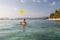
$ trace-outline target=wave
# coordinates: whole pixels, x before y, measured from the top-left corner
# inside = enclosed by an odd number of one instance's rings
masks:
[[[0,25],[0,29],[9,28],[14,27],[9,25],[11,25],[12,24],[7,24],[3,23],[1,24]]]

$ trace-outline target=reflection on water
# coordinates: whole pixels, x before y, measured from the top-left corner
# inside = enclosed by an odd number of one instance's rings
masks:
[[[22,31],[22,26],[20,24],[20,20],[0,20],[0,40],[60,40],[60,22],[58,23],[54,21],[42,20],[27,20],[27,24],[23,29],[27,31],[23,32]]]

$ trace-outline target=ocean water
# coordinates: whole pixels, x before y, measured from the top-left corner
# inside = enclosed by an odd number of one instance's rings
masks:
[[[60,40],[60,22],[51,21],[45,20],[25,20],[27,21],[27,25],[25,27],[25,32],[22,32],[23,27],[22,26],[21,24],[20,26],[20,21],[22,20],[0,20],[0,40]]]

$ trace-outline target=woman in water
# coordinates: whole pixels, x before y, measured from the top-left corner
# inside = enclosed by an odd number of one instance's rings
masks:
[[[24,18],[20,23],[22,26],[26,26],[26,22]]]
[[[25,32],[25,30],[26,22],[24,18],[20,23],[22,25],[23,29],[22,31]]]

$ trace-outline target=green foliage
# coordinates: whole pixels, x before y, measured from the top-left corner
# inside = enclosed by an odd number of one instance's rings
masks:
[[[54,13],[51,13],[50,16],[50,18],[53,18],[54,17]]]
[[[60,9],[57,10],[53,13],[50,14],[50,18],[60,18]]]

